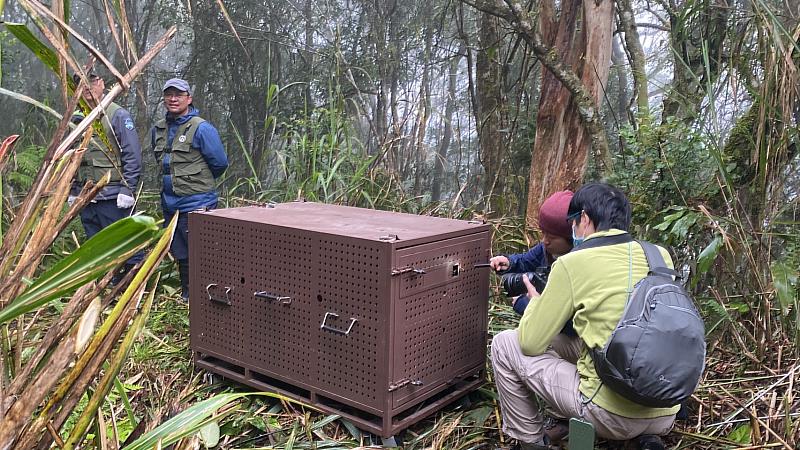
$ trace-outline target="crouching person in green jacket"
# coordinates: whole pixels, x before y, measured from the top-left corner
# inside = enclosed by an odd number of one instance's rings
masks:
[[[546,429],[546,422],[534,397],[538,396],[553,413],[563,418],[579,418],[593,424],[599,437],[616,440],[637,439],[641,448],[664,448],[659,436],[671,431],[679,407],[655,408],[637,404],[616,393],[602,383],[587,348],[602,348],[621,319],[630,289],[648,274],[648,263],[642,248],[627,236],[631,218],[631,208],[626,196],[618,189],[607,184],[593,183],[584,186],[577,191],[570,202],[567,220],[572,229],[575,250],[557,259],[553,264],[547,285],[540,295],[524,276],[531,299],[517,329],[500,332],[491,343],[491,357],[501,408],[504,432],[518,442],[514,448],[525,450],[553,448],[551,440],[560,438]],[[559,332],[571,318],[577,337],[568,338]],[[610,243],[580,250],[580,243],[601,239]],[[673,265],[667,251],[659,249],[668,265]],[[561,356],[554,349],[571,347],[570,351]],[[580,355],[577,360],[570,360],[567,354]],[[571,339],[553,346],[555,340]]]

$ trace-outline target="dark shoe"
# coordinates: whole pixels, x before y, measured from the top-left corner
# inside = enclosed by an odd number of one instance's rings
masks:
[[[563,420],[550,419],[545,423],[544,432],[546,438],[545,442],[552,444],[559,444],[569,435],[569,423]]]
[[[135,264],[125,264],[117,270],[110,281],[110,286],[115,286],[121,282],[129,272],[133,271],[136,266]]]
[[[659,436],[653,435],[643,435],[636,438],[636,448],[642,450],[665,450],[665,445],[663,441]]]
[[[181,294],[184,300],[188,301],[189,293],[189,263],[188,259],[178,260],[179,275],[181,284]]]

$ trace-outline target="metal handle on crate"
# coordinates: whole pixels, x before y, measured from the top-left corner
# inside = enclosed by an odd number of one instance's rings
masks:
[[[391,270],[391,276],[395,276],[406,273],[412,272],[418,275],[426,274],[426,271],[423,269],[410,266],[406,266],[404,267]]]
[[[225,298],[214,297],[211,292],[211,288],[217,287],[219,285],[215,283],[211,283],[206,286],[206,290],[208,298],[211,301],[224,304],[230,306],[231,304],[229,294],[232,288],[230,287],[226,287],[224,292]]]
[[[279,301],[282,305],[283,304],[287,305],[292,303],[292,298],[288,296],[284,296],[276,294],[272,294],[266,291],[257,291],[252,294],[256,297],[263,298],[269,300]]]
[[[391,383],[389,385],[388,392],[392,392],[398,389],[407,385],[418,386],[423,385],[423,381],[418,379],[413,380],[411,379],[403,379],[397,382]]]
[[[339,315],[331,312],[326,312],[323,318],[322,324],[321,324],[320,328],[326,330],[339,334],[347,336],[351,332],[354,325],[357,321],[357,319],[353,318],[350,319],[350,323],[346,331],[345,331],[328,326],[326,323],[328,317],[331,316],[338,319]]]

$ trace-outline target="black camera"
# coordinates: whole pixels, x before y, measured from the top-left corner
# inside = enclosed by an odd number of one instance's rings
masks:
[[[546,285],[550,271],[550,267],[541,267],[532,272],[520,273],[509,273],[503,274],[501,279],[503,288],[509,298],[528,293],[527,290],[522,277],[527,277],[539,293],[542,293]]]

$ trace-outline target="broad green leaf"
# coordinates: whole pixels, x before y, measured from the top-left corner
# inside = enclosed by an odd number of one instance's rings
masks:
[[[203,444],[206,448],[211,448],[216,447],[219,443],[220,434],[220,430],[219,425],[217,421],[212,421],[200,428],[199,435],[201,440]]]
[[[743,314],[748,312],[750,311],[750,307],[747,303],[741,302],[731,302],[729,305],[730,308],[737,311],[738,312]]]
[[[682,217],[673,223],[671,233],[684,239],[688,233],[689,228],[696,223],[697,219],[697,215],[693,214],[687,214]]]
[[[783,314],[788,315],[792,306],[797,307],[797,303],[798,299],[796,286],[798,281],[798,272],[796,268],[790,268],[786,263],[776,261],[772,263],[770,267],[774,286]]]
[[[99,232],[73,253],[60,261],[42,275],[19,296],[0,312],[0,323],[4,323],[41,306],[52,300],[65,295],[82,285],[97,278],[151,243],[161,232],[154,219],[146,216],[134,216],[117,221]]]
[[[653,228],[657,230],[664,231],[668,230],[672,225],[676,221],[683,217],[687,210],[682,209],[678,209],[676,212],[666,215],[661,223],[657,224]]]
[[[6,28],[22,43],[27,47],[49,68],[55,73],[59,73],[58,58],[55,52],[50,48],[39,40],[24,24],[5,22]]]
[[[716,258],[722,246],[723,241],[721,236],[717,236],[709,245],[704,248],[698,257],[697,266],[697,270],[698,274],[703,274],[707,272]]]
[[[735,442],[742,444],[749,444],[751,441],[751,428],[749,424],[744,424],[736,428],[728,435],[728,439]]]

